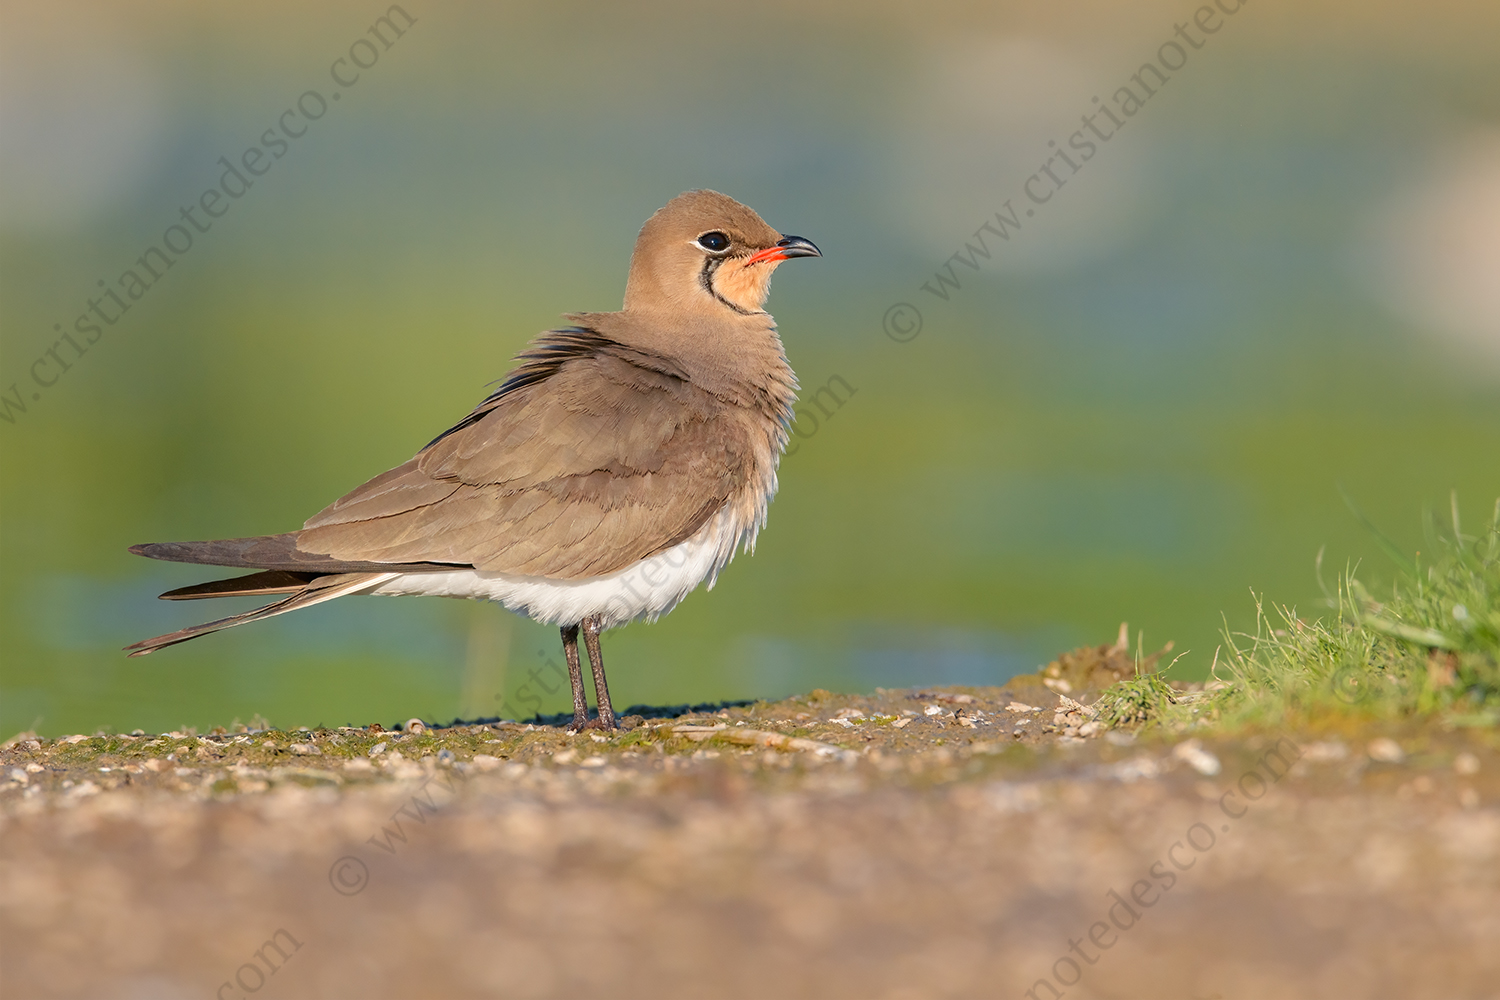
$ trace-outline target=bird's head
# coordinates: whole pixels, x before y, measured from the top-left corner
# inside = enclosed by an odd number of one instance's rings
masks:
[[[716,310],[746,314],[760,312],[768,294],[770,277],[780,262],[791,258],[822,256],[812,241],[779,233],[750,208],[725,195],[709,190],[695,190],[679,195],[652,216],[641,229],[633,254],[624,305],[626,312],[651,312],[662,308],[712,312]]]

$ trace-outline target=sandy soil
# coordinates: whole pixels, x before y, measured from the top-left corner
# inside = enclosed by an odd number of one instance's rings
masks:
[[[1491,997],[1500,987],[1500,756],[1491,733],[1406,730],[1141,739],[1091,726],[1034,677],[1004,688],[828,695],[631,722],[620,735],[566,734],[556,727],[495,724],[397,733],[360,730],[18,740],[0,752],[0,930],[4,997],[563,997],[1087,997],[1220,998]]]

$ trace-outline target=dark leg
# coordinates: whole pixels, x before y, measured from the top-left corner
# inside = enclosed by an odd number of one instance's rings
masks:
[[[560,629],[571,683],[575,713],[574,718],[567,728],[574,731],[584,728],[588,723],[588,708],[581,670],[580,657],[577,643],[579,626],[565,626]]]
[[[600,630],[599,620],[597,615],[584,619],[581,625],[593,674],[593,680],[598,708],[598,728],[607,729],[617,728],[606,681],[599,638]]]

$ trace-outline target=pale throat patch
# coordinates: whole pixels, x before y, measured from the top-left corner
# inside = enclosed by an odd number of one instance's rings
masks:
[[[761,310],[769,293],[769,285],[772,274],[781,261],[766,261],[747,266],[742,261],[730,259],[724,262],[716,271],[711,279],[714,288],[718,295],[742,309],[753,311]]]

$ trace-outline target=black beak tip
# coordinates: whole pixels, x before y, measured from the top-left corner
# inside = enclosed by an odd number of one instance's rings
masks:
[[[783,251],[784,256],[789,259],[799,257],[822,257],[821,250],[811,241],[801,237],[786,234],[777,244]]]

